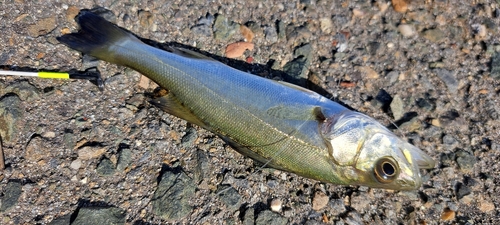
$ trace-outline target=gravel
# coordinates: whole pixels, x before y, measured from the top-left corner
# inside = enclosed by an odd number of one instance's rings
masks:
[[[499,224],[500,190],[500,102],[500,31],[499,2],[492,0],[464,4],[460,1],[410,1],[404,13],[395,12],[390,2],[378,1],[263,1],[203,1],[199,0],[119,1],[64,0],[36,1],[15,0],[0,6],[0,69],[58,71],[83,70],[96,65],[102,74],[106,86],[102,92],[93,84],[85,80],[63,80],[0,76],[0,132],[6,167],[0,174],[0,224],[84,224],[92,220],[102,224],[452,224]],[[163,112],[148,103],[157,86],[130,69],[85,57],[57,42],[56,37],[78,29],[73,19],[80,9],[92,8],[100,4],[100,13],[158,48],[171,45],[191,46],[239,69],[272,79],[292,81],[326,95],[376,119],[432,156],[439,164],[425,173],[423,186],[417,191],[394,191],[326,184],[274,169],[262,169],[251,160],[239,154],[213,134]],[[226,46],[246,39],[239,29],[244,24],[253,32],[254,49],[233,60],[223,57]]]

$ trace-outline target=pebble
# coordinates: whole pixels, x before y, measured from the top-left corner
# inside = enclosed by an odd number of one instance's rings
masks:
[[[346,207],[343,199],[335,198],[337,199],[334,199],[330,200],[329,205],[331,209],[331,213],[335,215],[338,215],[344,213],[346,211]]]
[[[428,98],[428,96],[427,96],[423,98],[418,98],[416,101],[417,106],[428,111],[431,111],[435,109],[435,100]]]
[[[215,19],[214,25],[213,26],[214,36],[216,40],[220,40],[224,41],[230,39],[239,29],[240,25],[231,21],[230,21],[225,17],[223,15],[219,14]]]
[[[144,89],[148,89],[150,84],[150,79],[147,77],[143,75],[141,75],[138,85],[138,87]]]
[[[266,26],[264,29],[264,35],[267,41],[271,43],[276,43],[278,40],[278,34],[275,28],[271,26]]]
[[[56,20],[56,16],[52,16],[50,17],[49,17],[37,20],[36,24],[31,25],[27,28],[28,32],[28,34],[32,37],[37,37],[45,35],[51,32],[57,27]]]
[[[75,169],[73,170],[77,170],[81,168],[82,162],[80,159],[75,159],[77,160],[73,160],[70,165],[70,168]]]
[[[34,136],[34,137],[30,139],[28,144],[27,144],[24,157],[28,160],[33,162],[37,162],[41,160],[46,156],[40,153],[43,152],[44,146],[44,140],[39,136]]]
[[[471,194],[471,189],[469,187],[462,183],[458,183],[455,190],[457,199],[462,199],[463,197],[468,195]]]
[[[22,193],[22,187],[21,183],[14,181],[9,181],[4,187],[2,191],[2,195],[0,195],[0,212],[4,212],[8,210],[17,204],[18,200]]]
[[[312,46],[309,44],[305,44],[295,49],[294,54],[295,58],[291,61],[285,64],[283,71],[291,77],[285,80],[289,82],[300,86],[304,86],[307,84],[307,80],[308,76],[307,75],[309,67],[311,62],[312,52]]]
[[[132,161],[132,153],[131,149],[127,147],[119,148],[118,153],[118,158],[116,166],[116,170],[120,171],[124,171],[129,166]]]
[[[210,14],[205,15],[207,16],[201,18],[198,20],[196,25],[190,28],[191,32],[192,32],[198,36],[207,37],[211,37],[213,33],[212,30],[212,25],[214,20],[214,16]]]
[[[264,210],[258,214],[257,218],[255,221],[255,225],[283,225],[287,224],[288,220],[280,215],[269,210]]]
[[[348,40],[348,36],[346,32],[338,32],[334,37],[335,42],[336,42],[335,46],[337,50],[337,53],[342,53],[347,50],[348,44],[347,45]]]
[[[102,148],[87,146],[85,146],[78,150],[78,158],[82,160],[87,160],[100,157],[102,155],[106,152],[106,148]]]
[[[254,45],[253,43],[245,42],[238,42],[234,43],[227,45],[225,52],[226,57],[231,58],[237,58],[242,56],[246,50],[252,51],[254,49]]]
[[[281,20],[279,21],[278,22],[277,30],[278,34],[278,38],[281,39],[285,39],[286,37],[286,28],[285,23]]]
[[[189,202],[195,191],[195,187],[190,177],[179,167],[174,168],[166,168],[160,176],[157,188],[151,199],[152,211],[154,214],[165,220],[175,220],[180,219],[186,216],[191,212],[193,208],[189,203]]]
[[[329,200],[329,196],[328,196],[324,193],[320,191],[317,191],[314,196],[312,202],[312,206],[313,210],[317,211],[321,210],[328,205]]]
[[[297,45],[300,43],[307,41],[311,38],[312,34],[312,33],[307,27],[303,26],[295,27],[291,25],[288,25],[286,29],[286,36],[288,43],[292,44],[293,45]]]
[[[390,108],[394,118],[396,121],[401,119],[401,117],[402,119],[404,114],[403,107],[404,109],[404,105],[403,101],[399,95],[395,95],[393,99],[390,104]]]
[[[456,73],[446,69],[438,68],[433,70],[433,72],[444,82],[448,89],[452,94],[456,94],[458,89],[458,82],[456,78]]]
[[[392,5],[395,11],[401,13],[405,13],[408,9],[408,4],[406,0],[392,0]]]
[[[355,8],[352,10],[353,16],[353,17],[362,18],[365,16],[365,12],[357,8]]]
[[[379,13],[385,13],[385,12],[389,7],[390,2],[389,4],[389,2],[381,1],[377,1],[376,4],[379,9]]]
[[[14,95],[6,96],[0,99],[0,124],[2,124],[2,129],[0,129],[0,136],[2,139],[3,144],[9,144],[15,140],[18,134],[22,127],[21,125],[23,116],[24,109],[21,109],[21,101],[18,96]]]
[[[209,176],[210,171],[212,171],[208,156],[206,151],[202,150],[197,150],[195,155],[196,165],[195,170],[194,168],[193,178],[197,184],[203,181],[203,179],[209,177],[210,175]]]
[[[189,147],[194,145],[196,140],[198,137],[198,133],[196,129],[196,128],[191,127],[187,129],[185,134],[181,139],[181,145],[184,147]]]
[[[245,210],[245,211],[243,219],[243,224],[246,225],[254,225],[255,223],[255,211],[254,207],[250,207]]]
[[[479,210],[485,213],[487,213],[494,212],[496,208],[493,202],[492,202],[485,200],[481,200],[479,203]]]
[[[319,19],[320,24],[320,28],[322,32],[326,34],[330,34],[333,30],[333,24],[332,20],[328,17],[324,17]]]
[[[56,136],[55,132],[49,131],[43,133],[42,134],[41,136],[45,138],[55,138]]]
[[[74,20],[75,18],[78,14],[80,10],[78,7],[74,6],[69,6],[67,10],[66,11],[66,17],[67,21],[75,23],[73,22],[76,22]]]
[[[496,52],[491,58],[491,63],[490,76],[494,78],[495,79],[500,80],[500,52]]]
[[[77,213],[75,213],[75,217],[71,224],[74,225],[87,225],[91,221],[92,224],[125,224],[126,220],[126,212],[122,209],[115,207],[89,206],[91,207],[84,207],[77,209]]]
[[[363,225],[362,219],[358,212],[354,211],[349,211],[351,212],[348,212],[346,217],[344,218],[344,222],[349,225]]]
[[[27,101],[29,102],[37,100],[40,98],[40,94],[36,87],[32,85],[27,81],[21,81],[12,84],[8,86],[1,90],[0,91],[2,93],[13,93],[17,95],[22,101]]]
[[[451,150],[459,144],[458,142],[452,135],[446,134],[442,139],[443,145],[445,146],[446,150]]]
[[[478,38],[482,39],[483,38],[487,36],[487,27],[485,25],[481,24],[472,24],[471,26],[472,28],[475,32]]]
[[[272,200],[270,204],[270,207],[273,212],[280,212],[282,208],[282,201],[278,198],[276,198]]]
[[[138,14],[139,20],[139,22],[142,28],[148,29],[153,25],[154,21],[153,15],[151,12],[143,10],[139,10]]]
[[[412,37],[416,35],[417,33],[417,32],[414,26],[409,24],[402,24],[398,26],[398,28],[399,32],[405,37]]]
[[[437,28],[433,29],[430,29],[423,32],[423,37],[431,41],[432,42],[436,43],[441,41],[442,40],[446,38],[446,36],[444,32]]]
[[[254,32],[248,27],[243,25],[240,26],[240,31],[243,36],[244,37],[246,42],[252,42],[255,36]]]
[[[389,83],[391,84],[395,84],[398,81],[400,74],[398,71],[391,71],[385,76],[389,79]]]
[[[455,211],[450,210],[449,208],[445,208],[442,213],[441,216],[441,220],[446,221],[450,221],[454,220],[456,215]]]
[[[400,126],[401,129],[406,130],[410,132],[413,132],[418,130],[422,127],[422,123],[421,122],[418,118],[419,117],[414,117],[409,121],[402,124]]]
[[[363,76],[369,79],[376,79],[380,78],[379,74],[374,70],[371,67],[367,66],[357,66],[355,69],[360,72]]]
[[[226,185],[223,185],[218,188],[217,192],[219,193],[218,196],[226,205],[229,209],[234,210],[238,209],[240,205],[241,196],[236,189],[230,186]]]
[[[461,150],[456,153],[456,161],[461,171],[466,172],[471,172],[474,166],[477,161],[476,157],[471,153],[467,151],[463,150]]]
[[[96,172],[101,175],[104,176],[109,176],[114,174],[115,173],[115,169],[114,165],[111,160],[107,158],[103,158],[99,163],[96,169]]]
[[[448,152],[450,153],[445,153],[441,154],[440,159],[441,163],[443,167],[448,167],[452,166],[455,159],[455,153],[453,152]],[[452,168],[451,168],[452,173],[454,173],[454,169]]]
[[[57,217],[48,224],[49,225],[64,225],[71,224],[71,214],[67,214],[62,216]]]

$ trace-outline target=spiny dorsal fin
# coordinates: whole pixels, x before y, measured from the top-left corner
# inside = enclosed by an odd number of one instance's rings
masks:
[[[150,101],[149,102],[157,107],[170,114],[185,120],[189,122],[205,128],[206,126],[204,122],[195,115],[189,109],[182,105],[182,103],[171,93],[161,97],[156,98]]]

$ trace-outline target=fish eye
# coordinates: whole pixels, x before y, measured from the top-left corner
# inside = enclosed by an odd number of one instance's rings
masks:
[[[397,177],[399,173],[399,168],[397,162],[392,158],[388,157],[384,157],[380,159],[375,163],[374,172],[375,176],[378,181],[382,183],[389,183],[395,180]]]

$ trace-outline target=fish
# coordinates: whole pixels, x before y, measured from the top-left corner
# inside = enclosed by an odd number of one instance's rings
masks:
[[[58,37],[57,40],[70,48],[108,62],[131,68],[146,76],[168,91],[167,95],[151,100],[152,104],[172,115],[180,118],[216,134],[237,151],[266,166],[289,172],[322,182],[340,185],[353,185],[395,190],[415,190],[422,186],[422,170],[435,168],[435,161],[422,150],[400,138],[374,119],[366,115],[349,109],[336,102],[308,89],[289,83],[265,78],[235,69],[195,51],[182,48],[173,48],[167,51],[146,44],[130,32],[87,10],[82,10],[75,19],[79,25],[79,31]]]

